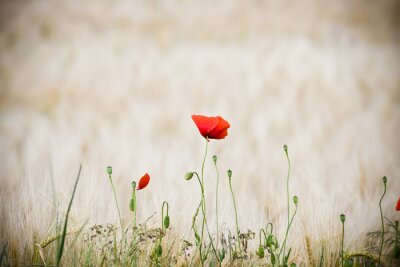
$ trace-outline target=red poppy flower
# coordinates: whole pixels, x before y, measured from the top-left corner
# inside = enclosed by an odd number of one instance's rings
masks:
[[[230,124],[220,116],[212,117],[208,117],[200,115],[192,115],[191,117],[199,130],[202,136],[208,140],[209,139],[221,139],[225,138],[228,134],[227,130],[230,126]]]
[[[400,211],[400,197],[399,199],[396,206],[396,210],[399,211]]]
[[[146,175],[143,175],[139,181],[139,183],[137,189],[138,190],[140,190],[144,188],[149,184],[150,178],[149,174],[147,173],[144,174]]]

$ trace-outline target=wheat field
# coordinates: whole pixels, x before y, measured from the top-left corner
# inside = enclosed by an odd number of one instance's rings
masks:
[[[69,228],[109,223],[118,225],[118,216],[106,170],[111,165],[123,222],[126,226],[132,217],[129,208],[131,181],[139,179],[146,171],[152,176],[148,189],[138,192],[138,223],[148,220],[149,226],[158,226],[162,201],[169,201],[171,222],[170,239],[191,239],[191,220],[201,197],[196,181],[185,181],[184,174],[190,171],[200,171],[205,142],[190,118],[191,114],[221,115],[230,122],[229,135],[223,140],[211,140],[205,168],[205,197],[208,205],[207,218],[211,229],[215,229],[215,190],[216,176],[210,157],[216,153],[221,173],[219,214],[222,230],[235,229],[234,210],[228,186],[227,169],[233,170],[232,183],[236,195],[240,229],[255,231],[272,221],[279,239],[285,234],[286,216],[285,182],[288,166],[282,146],[287,143],[291,162],[290,193],[299,196],[298,213],[288,240],[295,263],[305,266],[319,265],[322,246],[326,252],[324,266],[334,266],[339,254],[341,227],[338,214],[346,213],[346,236],[344,244],[346,251],[361,251],[369,246],[366,233],[380,229],[379,199],[383,191],[382,176],[388,176],[388,191],[382,205],[385,216],[392,219],[400,218],[394,208],[400,192],[400,32],[399,1],[83,1],[32,1],[0,1],[0,159],[0,247],[6,244],[12,265],[26,265],[32,256],[34,244],[53,234],[56,217],[65,213],[79,166],[82,162],[82,173],[70,215]],[[257,248],[258,236],[250,245],[252,252]]]

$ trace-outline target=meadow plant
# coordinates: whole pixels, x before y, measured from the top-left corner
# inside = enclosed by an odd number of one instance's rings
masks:
[[[129,207],[133,213],[131,226],[124,231],[121,213],[112,177],[113,170],[111,166],[106,169],[112,189],[117,209],[121,232],[121,240],[117,243],[117,227],[112,224],[98,224],[91,227],[85,232],[83,242],[85,249],[76,250],[74,244],[86,223],[79,229],[68,230],[69,217],[82,168],[80,166],[62,227],[58,222],[58,212],[56,216],[56,233],[40,242],[34,243],[37,250],[32,257],[32,264],[36,264],[40,257],[44,265],[60,266],[64,254],[63,265],[107,266],[167,266],[178,265],[179,261],[183,257],[185,262],[184,266],[206,265],[211,266],[234,265],[263,265],[267,264],[276,267],[295,267],[296,263],[290,259],[292,248],[288,246],[289,234],[298,209],[299,197],[290,195],[290,183],[291,165],[287,145],[283,146],[288,165],[286,180],[287,223],[282,242],[278,242],[272,223],[268,223],[265,228],[259,230],[258,244],[254,254],[248,253],[249,241],[256,237],[254,231],[241,232],[239,226],[239,217],[236,199],[232,184],[232,170],[227,170],[229,189],[232,199],[235,216],[235,228],[234,232],[228,229],[228,235],[220,228],[219,213],[219,171],[217,163],[218,159],[216,155],[211,158],[217,175],[215,197],[215,214],[216,232],[214,238],[210,231],[207,220],[207,209],[205,197],[205,163],[207,162],[208,146],[211,139],[224,139],[228,134],[229,123],[219,116],[215,117],[208,117],[194,114],[192,118],[200,133],[205,138],[205,150],[202,162],[200,175],[195,171],[186,173],[184,179],[189,180],[196,176],[200,189],[200,202],[195,211],[192,221],[191,229],[194,233],[194,247],[188,240],[182,240],[180,253],[173,255],[174,243],[170,244],[165,237],[167,231],[170,227],[169,206],[167,201],[163,202],[161,208],[161,228],[148,228],[147,223],[153,216],[149,217],[144,223],[137,224],[137,191],[146,188],[150,181],[150,176],[147,172],[137,181],[132,181],[132,192]],[[387,178],[383,177],[384,190],[379,202],[381,229],[368,234],[372,239],[373,243],[368,251],[345,252],[344,247],[346,215],[342,214],[338,217],[342,225],[339,259],[335,257],[336,264],[343,267],[362,266],[382,266],[387,264],[385,255],[390,255],[390,266],[400,266],[400,247],[399,220],[387,220],[387,228],[385,228],[382,202],[387,190]],[[8,254],[8,242],[0,247],[0,266],[11,266]],[[309,264],[314,265],[309,236],[305,236]],[[67,248],[65,244],[67,235],[78,233]],[[45,251],[56,240],[56,248],[54,254],[49,250]],[[322,248],[320,266],[324,265],[325,248]],[[50,255],[55,257],[54,263],[45,259]],[[395,207],[396,211],[400,211],[400,197]],[[227,253],[229,258],[224,263]],[[197,220],[201,217],[199,227]]]
[[[117,198],[116,190],[115,189],[112,178],[112,167],[110,166],[108,166],[106,170],[107,170],[107,175],[108,173],[110,183],[112,187],[114,197],[118,213],[119,220],[121,229],[121,235],[122,237],[124,233],[122,221],[121,214]]]
[[[387,177],[385,176],[382,178],[384,186],[384,191],[381,198],[379,202],[380,213],[381,217],[381,225],[382,229],[381,234],[381,242],[379,254],[378,263],[378,267],[381,265],[381,257],[383,248],[384,238],[385,231],[384,226],[383,214],[382,209],[382,201],[386,193],[386,191]]]

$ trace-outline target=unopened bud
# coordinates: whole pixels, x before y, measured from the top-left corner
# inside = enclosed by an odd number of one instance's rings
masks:
[[[283,147],[284,151],[287,152],[288,150],[288,146],[285,144]]]
[[[260,258],[264,258],[264,254],[265,255],[263,246],[259,246],[258,253],[257,253]]]
[[[158,245],[156,251],[157,256],[160,257],[162,254],[162,246],[160,245]]]
[[[396,228],[399,226],[399,221],[397,220],[396,219],[394,223]]]
[[[346,218],[344,214],[341,214],[340,216],[340,220],[343,224],[344,223]]]
[[[192,179],[192,178],[194,174],[193,172],[189,172],[185,174],[185,179],[188,180]]]
[[[136,188],[136,183],[134,180],[131,184],[133,189],[135,190]]]
[[[229,170],[227,172],[228,177],[231,178],[232,176],[232,172],[233,171]]]
[[[296,196],[294,196],[293,199],[294,204],[297,205],[298,203],[298,197]]]
[[[170,219],[168,215],[166,216],[165,217],[163,223],[165,228],[169,228],[170,223]]]
[[[386,184],[387,182],[387,177],[385,176],[381,179],[383,179],[383,183]]]
[[[214,154],[212,158],[214,163],[215,165],[217,162],[217,156],[215,155]]]
[[[111,175],[112,173],[112,168],[113,167],[109,166],[108,165],[107,170],[108,175]]]

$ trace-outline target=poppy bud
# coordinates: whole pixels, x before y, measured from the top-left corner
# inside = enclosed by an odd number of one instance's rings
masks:
[[[383,183],[386,184],[387,182],[387,177],[385,176],[381,179],[383,179]]]
[[[111,175],[112,173],[112,168],[113,167],[109,166],[108,165],[107,170],[108,175]]]
[[[287,154],[288,148],[286,144],[285,144],[283,147],[284,150]]]
[[[229,170],[227,172],[228,177],[231,178],[232,174],[232,172],[233,171]]]
[[[260,245],[257,253],[257,254],[260,258],[264,258],[264,248],[261,246]]]
[[[293,199],[294,204],[297,205],[298,203],[298,197],[296,196],[294,196]]]
[[[156,253],[159,258],[162,254],[162,246],[159,244],[156,249]]]
[[[185,178],[186,180],[190,180],[193,176],[195,174],[193,172],[189,172],[185,174]]]
[[[165,215],[164,222],[163,223],[165,228],[168,228],[170,224],[170,219],[168,215],[166,217]]]
[[[135,200],[132,198],[130,202],[130,203],[129,207],[131,211],[135,211],[136,205]]]
[[[399,221],[397,220],[396,219],[394,223],[396,228],[399,226]]]
[[[340,216],[340,220],[343,224],[344,223],[346,218],[344,214],[341,214]]]
[[[217,162],[217,156],[215,155],[214,154],[212,158],[214,163],[215,165]]]
[[[134,180],[132,183],[132,187],[135,191],[136,187],[136,182]]]

